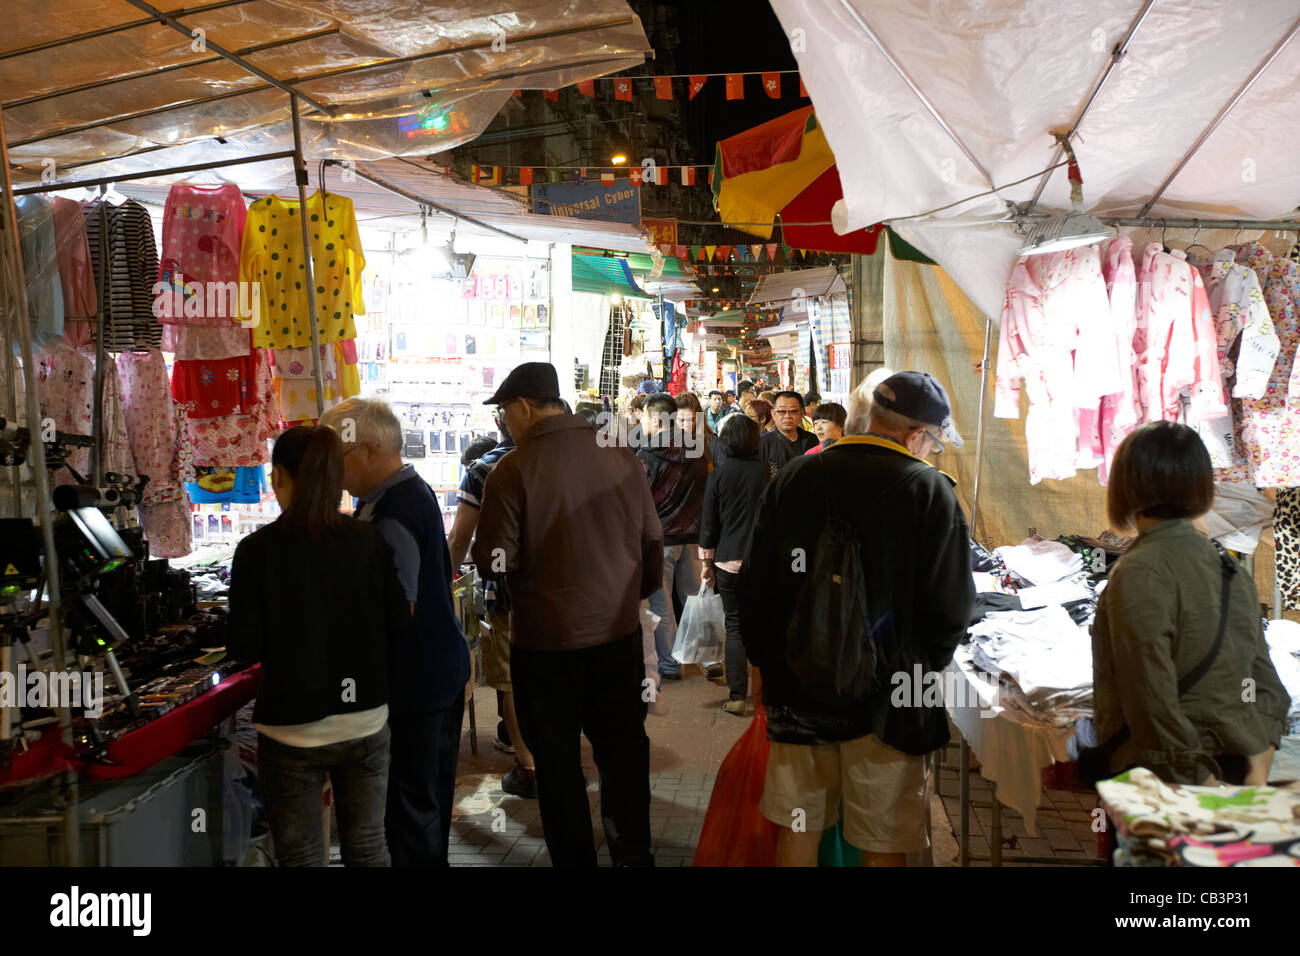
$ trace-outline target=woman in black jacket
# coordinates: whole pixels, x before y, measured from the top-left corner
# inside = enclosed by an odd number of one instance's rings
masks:
[[[344,453],[340,437],[329,428],[300,426],[287,430],[274,445],[272,485],[284,513],[275,521],[244,539],[236,550],[231,575],[229,652],[237,659],[262,665],[254,720],[259,733],[259,778],[281,866],[320,866],[325,864],[320,802],[327,773],[333,785],[345,866],[387,866],[390,862],[384,827],[389,764],[388,681],[390,643],[410,639],[411,613],[388,546],[374,526],[340,514]]]
[[[725,662],[729,699],[723,708],[728,714],[743,715],[748,691],[748,662],[741,637],[739,601],[736,589],[742,560],[747,548],[760,497],[776,470],[776,465],[758,458],[760,429],[756,421],[744,415],[731,415],[722,421],[719,438],[726,451],[724,461],[709,474],[704,496],[699,545],[705,584],[716,588],[722,599],[725,616],[726,637]]]

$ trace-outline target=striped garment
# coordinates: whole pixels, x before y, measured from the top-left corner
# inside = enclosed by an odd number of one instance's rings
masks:
[[[159,264],[151,219],[146,209],[130,199],[118,206],[98,200],[85,204],[82,209],[95,276],[100,284],[101,329],[106,350],[123,353],[137,347],[157,348],[161,347],[162,327],[153,314],[154,286],[158,278]],[[101,222],[107,225],[101,244]]]

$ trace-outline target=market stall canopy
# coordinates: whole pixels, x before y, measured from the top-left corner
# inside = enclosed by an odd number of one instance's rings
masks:
[[[835,159],[811,106],[805,107],[718,142],[712,178],[714,201],[724,223],[766,239],[771,237],[775,219],[781,217],[783,241],[791,247],[821,251],[874,254],[880,231],[879,225],[839,236],[830,225],[832,208],[843,196]]]
[[[1078,127],[1073,143],[1083,173],[1085,208],[1098,215],[1271,219],[1290,215],[1300,200],[1300,166],[1294,159],[1300,136],[1300,12],[1293,0],[1187,0],[1177,3],[1106,0],[1025,4],[1019,0],[930,0],[771,0],[786,31],[800,31],[793,50],[832,151],[839,158],[844,200],[836,226],[844,232],[886,221],[945,268],[986,313],[996,316],[1020,239],[1007,219],[1008,202],[1058,210],[1070,208],[1065,168],[1043,173],[1060,159],[1052,131]]]
[[[785,303],[797,300],[846,293],[848,288],[836,267],[827,266],[818,268],[769,274],[761,277],[748,302],[750,306]]]
[[[613,257],[573,254],[572,259],[572,287],[574,291],[606,295],[618,295],[624,298],[645,299],[652,298],[636,284],[625,259],[618,257]]]
[[[224,0],[182,10],[159,10],[142,0],[5,0],[0,45],[0,93],[15,182],[33,182],[53,170],[58,178],[89,178],[281,151],[292,147],[287,89],[302,97],[304,151],[310,158],[373,159],[396,155],[427,155],[471,140],[479,135],[516,89],[553,89],[643,63],[650,48],[639,20],[624,0],[514,0],[514,4],[486,4],[481,0],[444,0],[435,6],[416,0]]]
[[[704,297],[701,289],[693,280],[693,271],[688,274],[683,270],[679,261],[674,256],[658,256],[661,267],[659,273],[655,275],[655,256],[648,253],[631,253],[627,258],[633,275],[637,277],[648,292],[675,301],[695,300]]]

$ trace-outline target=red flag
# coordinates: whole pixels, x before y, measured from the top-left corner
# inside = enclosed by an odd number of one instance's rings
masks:
[[[733,249],[733,247],[726,245],[718,246],[718,255],[721,261],[725,262],[729,262]]]
[[[656,166],[654,172],[654,178],[656,185],[661,186],[666,185],[668,180],[667,171],[667,167],[663,166]]]
[[[706,83],[707,75],[691,75],[689,78],[689,99],[693,100]]]
[[[543,94],[546,99],[554,102],[558,102],[559,90],[544,90]]]
[[[673,100],[672,81],[671,77],[664,76],[662,77],[656,77],[654,81],[656,94],[657,98],[663,100]]]
[[[534,180],[534,170],[531,166],[520,167],[519,176],[520,185],[532,185]]]
[[[766,244],[766,250],[769,261],[776,261],[777,255],[778,243]]]
[[[685,186],[690,186],[695,185],[696,179],[696,171],[694,166],[683,166],[681,169],[681,184]]]
[[[582,94],[591,97],[595,97],[594,86],[594,80],[586,80],[584,81],[580,81],[577,85],[578,91]]]
[[[804,98],[808,98],[808,94],[805,86],[801,76],[800,77],[800,86],[799,95]]]
[[[613,173],[601,173],[601,179],[602,185],[610,186],[614,184],[615,178]]]
[[[766,72],[761,74],[762,82],[764,90],[771,99],[779,99],[781,96],[781,74],[777,72]]]
[[[726,74],[726,100],[744,99],[744,78],[743,74]]]
[[[680,259],[685,259],[688,253],[687,246],[679,244],[675,246],[674,252],[676,257]]]
[[[618,78],[614,80],[615,94],[615,99],[628,102],[632,102],[632,92],[630,79],[622,78]]]
[[[629,172],[629,178],[630,184],[638,186],[642,185],[643,176],[641,167],[632,167]]]
[[[511,96],[521,98],[523,94],[521,89],[517,89],[512,92]]]

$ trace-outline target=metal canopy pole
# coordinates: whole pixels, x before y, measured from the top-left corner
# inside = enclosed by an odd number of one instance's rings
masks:
[[[8,311],[20,346],[25,382],[26,418],[37,439],[30,443],[31,461],[35,479],[35,509],[40,528],[45,555],[43,570],[46,578],[51,645],[55,670],[61,673],[66,671],[59,560],[54,538],[51,491],[45,458],[45,448],[39,434],[40,417],[38,383],[34,360],[23,264],[18,234],[18,218],[10,174],[10,160],[5,138],[4,115],[0,108],[0,180],[5,196],[0,218],[7,227],[2,230],[6,235],[12,275],[16,284],[8,298],[17,307]],[[64,813],[64,845],[67,865],[80,864],[77,776],[74,770],[65,775],[68,798]],[[62,744],[70,750],[73,746],[71,713],[65,702],[57,709]]]
[[[418,205],[496,233],[513,240],[524,242],[528,240],[475,218],[467,216],[451,208],[432,201],[394,185],[377,176],[364,171],[357,165],[351,165],[351,172],[358,177],[410,201]],[[345,162],[341,160],[325,160],[326,165],[344,166]],[[432,174],[438,175],[432,170],[428,170]]]
[[[1209,125],[1200,135],[1140,211],[1139,217],[1146,216],[1178,175],[1217,128],[1225,117],[1236,105],[1300,30],[1300,19],[1297,19],[1270,52],[1219,111]]]
[[[932,117],[939,125],[973,166],[978,170],[990,187],[996,187],[991,175],[961,138],[952,128],[889,51],[878,36],[865,21],[848,0],[840,0],[841,5],[855,21],[872,43],[904,81]]]
[[[247,72],[260,78],[285,92],[298,96],[326,115],[334,115],[335,110],[312,97],[294,90],[292,86],[255,66],[236,53],[228,50],[205,37],[204,44],[210,49]],[[194,39],[194,30],[182,24],[172,16],[159,10],[143,0],[126,0],[124,1],[151,16],[161,23],[189,38]]]
[[[1122,58],[1126,55],[1128,45],[1154,5],[1155,0],[1146,0],[1142,9],[1124,36],[1113,48],[1106,67],[1091,92],[1079,114],[1065,136],[1067,140],[1073,138],[1095,101],[1105,83]],[[1058,144],[1048,171],[1044,173],[1031,199],[1023,208],[1029,210],[1036,206],[1055,168],[1063,160],[1064,148]]]
[[[1100,217],[1103,224],[1116,226],[1182,229],[1274,230],[1287,231],[1300,231],[1300,220],[1208,220],[1176,218],[1119,217]]]
[[[290,99],[294,145],[294,169],[299,201],[299,216],[303,246],[303,265],[309,305],[312,347],[313,375],[315,384],[318,419],[324,414],[324,396],[315,287],[313,253],[310,238],[306,189],[308,173],[303,156],[299,109],[297,95],[291,92]],[[322,194],[322,215],[324,212],[324,198]]]
[[[91,187],[200,171],[209,169],[229,167],[273,160],[294,158],[297,153],[293,150],[283,150],[254,156],[221,160],[110,176],[23,187],[14,190],[14,196],[68,190],[81,187]]]
[[[981,484],[986,417],[988,365],[990,352],[991,330],[991,317],[986,315],[983,356],[981,364],[980,391],[976,446],[976,465],[971,507],[970,533],[972,538],[979,540],[977,530]]]

